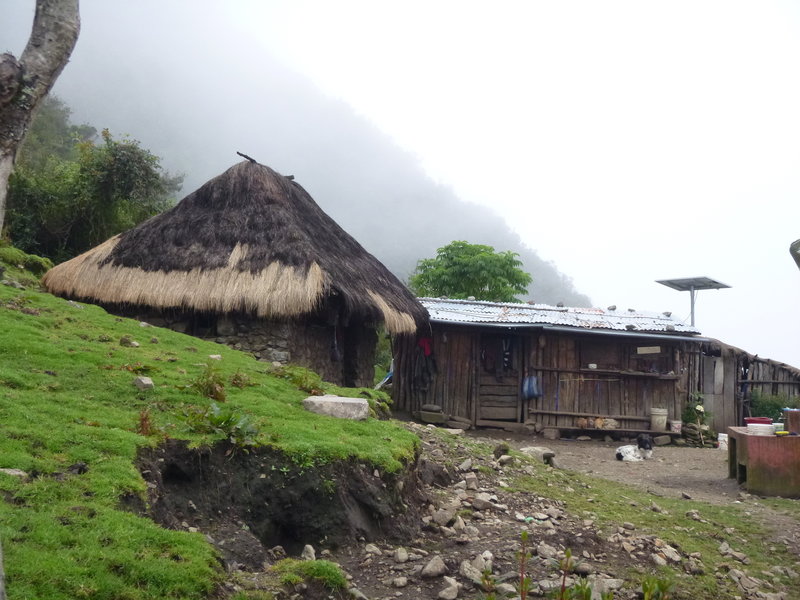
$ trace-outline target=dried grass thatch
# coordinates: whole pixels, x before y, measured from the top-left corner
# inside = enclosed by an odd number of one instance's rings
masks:
[[[171,209],[48,271],[42,282],[53,294],[110,304],[144,305],[159,308],[180,308],[223,313],[241,311],[269,318],[299,317],[322,308],[327,301],[339,307],[347,317],[357,316],[384,323],[391,333],[410,333],[427,320],[427,312],[404,285],[325,213],[301,186],[264,165],[243,161],[202,186]]]

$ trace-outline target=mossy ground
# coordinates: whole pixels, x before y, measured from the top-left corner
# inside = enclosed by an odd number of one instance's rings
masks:
[[[250,438],[240,443],[236,451],[247,452],[250,443],[284,452],[301,468],[341,460],[358,460],[384,472],[396,472],[416,455],[418,439],[394,423],[372,419],[366,422],[341,421],[308,413],[300,404],[308,394],[248,355],[171,331],[141,326],[139,322],[115,317],[95,306],[70,302],[36,291],[0,286],[0,468],[25,470],[27,478],[0,473],[0,534],[5,558],[8,598],[91,598],[126,599],[203,597],[214,590],[222,576],[216,553],[201,534],[168,530],[121,508],[121,497],[145,497],[145,484],[134,463],[139,450],[171,438],[185,439],[195,446],[212,445],[236,433],[236,425],[247,422]],[[213,400],[202,395],[198,384],[210,366],[223,383],[225,402],[218,402],[232,419],[221,427],[202,426]],[[138,374],[153,378],[155,389],[140,391],[131,383]]]

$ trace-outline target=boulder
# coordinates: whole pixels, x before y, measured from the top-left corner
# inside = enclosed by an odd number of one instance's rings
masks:
[[[303,406],[308,411],[337,418],[352,420],[366,420],[369,415],[369,406],[366,400],[362,398],[350,398],[331,395],[326,395],[322,396],[311,396],[303,400]]]

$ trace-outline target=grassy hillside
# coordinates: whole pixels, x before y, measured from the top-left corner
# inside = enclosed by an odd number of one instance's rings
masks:
[[[385,421],[356,422],[335,420],[303,411],[300,401],[309,394],[297,386],[334,391],[305,370],[272,369],[244,354],[171,331],[143,326],[138,322],[115,317],[94,306],[69,302],[35,291],[0,285],[0,470],[0,515],[0,539],[4,550],[8,598],[90,598],[127,599],[200,597],[213,590],[221,575],[214,551],[201,534],[167,530],[122,508],[120,499],[131,494],[145,499],[145,485],[134,463],[138,449],[172,438],[186,439],[196,446],[230,439],[232,452],[247,452],[252,445],[266,445],[287,452],[300,466],[354,457],[384,471],[395,471],[416,452],[418,440],[408,432]],[[140,391],[132,382],[139,375],[151,377],[155,389]],[[5,274],[17,279],[23,274],[10,267]]]

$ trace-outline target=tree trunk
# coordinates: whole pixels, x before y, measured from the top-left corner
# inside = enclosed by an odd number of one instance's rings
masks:
[[[67,62],[77,40],[80,28],[79,9],[79,0],[37,0],[32,32],[28,42],[18,62],[11,54],[0,55],[0,233],[4,222],[9,178],[19,146],[24,138],[37,106],[50,89]]]

